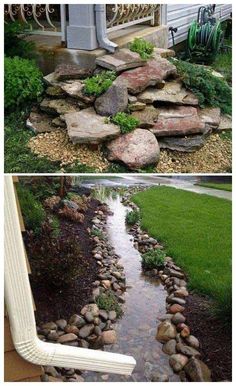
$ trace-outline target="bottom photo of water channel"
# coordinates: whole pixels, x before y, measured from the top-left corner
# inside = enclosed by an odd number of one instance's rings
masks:
[[[130,175],[109,175],[5,176],[5,299],[7,310],[5,317],[5,339],[8,349],[7,354],[16,352],[22,362],[21,371],[27,370],[28,377],[43,381],[102,382],[187,382],[230,381],[232,376],[232,338],[231,334],[232,304],[232,181],[230,176],[186,176]],[[11,362],[5,357],[5,371],[15,372]]]

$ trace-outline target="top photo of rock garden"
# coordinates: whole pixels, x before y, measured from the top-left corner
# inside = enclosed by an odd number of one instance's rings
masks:
[[[199,4],[73,4],[68,5],[32,4],[5,4],[5,66],[4,77],[5,99],[5,173],[11,173],[180,173],[232,173],[232,153],[232,4],[203,5]]]

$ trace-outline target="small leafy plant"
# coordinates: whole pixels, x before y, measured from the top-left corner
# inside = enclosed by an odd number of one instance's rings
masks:
[[[117,316],[118,318],[123,314],[122,309],[116,297],[113,293],[112,291],[107,291],[107,292],[102,294],[97,297],[96,302],[99,308],[108,311],[116,311]]]
[[[91,230],[91,236],[96,237],[98,237],[100,239],[104,239],[104,236],[101,230],[94,228]]]
[[[161,249],[154,249],[152,250],[151,250],[142,255],[142,265],[144,269],[155,269],[155,268],[159,269],[163,267],[166,255]]]
[[[119,112],[111,119],[113,123],[120,126],[121,133],[123,134],[131,132],[131,131],[139,125],[140,121],[136,118],[128,114],[123,112]]]
[[[139,53],[139,54],[142,59],[146,59],[146,60],[152,57],[153,51],[155,46],[152,43],[145,40],[141,38],[135,38],[133,42],[131,43],[129,48],[130,48],[131,51]]]
[[[176,66],[178,74],[187,89],[191,90],[198,98],[200,107],[208,106],[221,108],[222,112],[226,114],[232,114],[232,91],[228,84],[222,79],[212,75],[211,71],[203,66],[189,63],[184,61],[176,60],[172,60],[172,63]]]
[[[10,22],[4,25],[4,52],[5,56],[10,57],[14,57],[16,56],[28,59],[32,59],[36,56],[35,49],[35,43],[31,41],[25,40],[25,28],[23,24],[17,21],[13,22]]]
[[[27,59],[23,59],[18,57],[12,58],[5,58],[4,63],[5,68],[4,75],[4,94],[5,108],[11,111],[27,103],[35,101],[39,98],[43,91],[42,73],[33,61]]]
[[[126,224],[128,225],[132,225],[136,224],[139,220],[140,219],[140,215],[138,210],[133,210],[129,212],[126,215]]]
[[[108,89],[112,84],[112,83],[116,78],[116,73],[113,71],[102,71],[101,73],[86,79],[84,81],[85,86],[83,90],[84,94],[89,95],[93,95],[97,97],[101,95],[103,93],[108,90]]]

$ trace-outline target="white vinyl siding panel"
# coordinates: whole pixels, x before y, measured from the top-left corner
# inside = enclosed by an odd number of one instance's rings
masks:
[[[189,27],[193,20],[196,20],[199,7],[205,4],[177,4],[175,5],[171,4],[167,4],[167,25],[170,27],[179,28],[175,36],[175,45],[187,39],[187,35]],[[230,17],[232,10],[232,4],[231,3],[227,4],[217,4],[215,14],[216,18],[220,18],[221,20],[225,20]],[[171,33],[169,33],[169,47],[173,46],[172,45],[172,40]]]

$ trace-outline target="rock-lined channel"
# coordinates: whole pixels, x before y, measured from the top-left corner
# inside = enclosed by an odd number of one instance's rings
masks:
[[[124,314],[117,322],[114,327],[117,332],[118,339],[116,344],[105,347],[106,351],[117,352],[131,355],[135,357],[137,364],[132,376],[128,377],[117,375],[83,371],[82,375],[85,381],[150,381],[153,376],[155,381],[179,381],[178,375],[174,374],[169,364],[169,356],[162,351],[162,344],[155,339],[159,317],[163,316],[166,312],[166,299],[167,293],[158,278],[148,277],[142,273],[140,253],[134,247],[133,242],[133,238],[126,229],[125,220],[126,213],[128,209],[121,202],[119,195],[116,197],[109,197],[106,202],[113,214],[108,216],[107,221],[107,232],[109,241],[114,249],[116,254],[120,256],[120,262],[124,267],[126,278],[127,289],[125,293],[125,303],[123,306]]]

